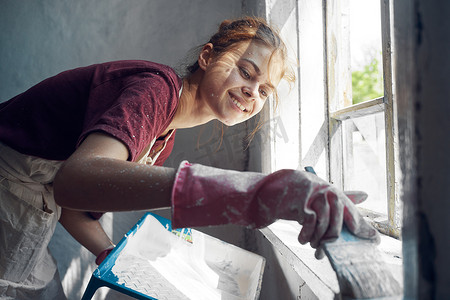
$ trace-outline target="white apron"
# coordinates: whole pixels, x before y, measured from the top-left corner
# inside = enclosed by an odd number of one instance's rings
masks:
[[[57,206],[54,200],[51,183],[62,162],[47,160],[22,154],[0,143],[0,299],[66,299],[63,291],[56,264],[47,247],[53,234],[61,212],[61,208]]]
[[[61,283],[56,263],[47,248],[61,213],[61,209],[55,202],[53,195],[52,182],[62,163],[61,161],[48,160],[22,154],[5,145],[0,142],[0,299],[40,299],[44,300],[61,299],[66,299]],[[138,163],[143,164],[153,165],[166,146],[167,142],[173,134],[173,129],[164,138],[164,142],[156,149],[151,149],[155,143],[156,137],[138,159]]]

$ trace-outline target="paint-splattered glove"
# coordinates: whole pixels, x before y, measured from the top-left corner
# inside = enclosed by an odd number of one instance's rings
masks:
[[[172,194],[172,224],[175,228],[230,224],[234,224],[258,228],[265,227],[278,219],[297,220],[303,227],[298,238],[300,243],[310,243],[313,248],[317,248],[321,242],[337,238],[344,222],[352,233],[362,238],[379,239],[377,232],[374,228],[365,222],[350,199],[340,190],[313,174],[296,170],[281,170],[268,175],[250,172],[240,172],[209,167],[184,161],[180,166],[177,173]]]

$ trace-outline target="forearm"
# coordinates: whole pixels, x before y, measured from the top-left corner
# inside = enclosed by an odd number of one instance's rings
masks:
[[[126,161],[110,158],[98,157],[100,158],[89,158],[83,161],[68,161],[60,170],[54,180],[55,200],[60,206],[76,210],[108,212],[106,211],[123,211],[149,209],[171,207],[171,193],[176,171],[175,169],[138,164]]]
[[[105,249],[113,244],[109,237],[107,235],[98,221],[91,218],[86,212],[70,210],[63,207],[61,216],[59,221],[66,230],[82,245],[97,257]]]

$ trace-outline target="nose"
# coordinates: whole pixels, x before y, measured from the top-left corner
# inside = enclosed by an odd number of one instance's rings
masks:
[[[242,91],[245,96],[247,96],[247,100],[254,101],[258,96],[258,88],[259,90],[258,84],[251,84],[244,86],[242,89]]]

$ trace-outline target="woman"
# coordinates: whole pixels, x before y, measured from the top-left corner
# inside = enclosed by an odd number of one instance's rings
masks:
[[[229,126],[245,121],[259,113],[268,97],[276,92],[275,88],[282,78],[289,78],[286,49],[278,34],[261,19],[246,18],[234,21],[224,21],[215,35],[202,48],[195,64],[189,67],[190,75],[180,79],[170,67],[146,61],[123,61],[100,64],[64,72],[42,82],[7,102],[0,104],[0,162],[1,232],[0,285],[0,295],[4,297],[41,299],[62,298],[63,294],[55,264],[46,247],[58,220],[76,239],[96,256],[98,264],[114,246],[95,218],[96,213],[171,207],[173,227],[191,227],[234,223],[255,228],[266,226],[279,218],[299,221],[303,226],[298,240],[317,249],[323,241],[337,237],[344,221],[352,232],[366,238],[377,238],[376,231],[364,222],[344,193],[310,174],[295,170],[282,170],[268,175],[219,169],[183,162],[177,170],[160,166],[171,152],[176,129],[197,126],[215,119]]]

